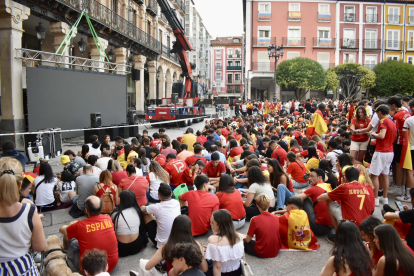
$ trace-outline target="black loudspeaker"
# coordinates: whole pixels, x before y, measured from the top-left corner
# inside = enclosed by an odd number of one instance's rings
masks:
[[[131,72],[132,76],[132,80],[135,81],[140,81],[140,70],[138,69],[132,69]]]
[[[137,134],[139,133],[139,129],[138,126],[132,126],[130,127],[129,128],[129,137],[136,137],[136,133]]]
[[[119,136],[123,138],[124,139],[128,139],[130,137],[129,134],[129,127],[119,127],[118,132],[119,132]],[[125,125],[129,125],[127,124],[123,124],[125,123],[121,124],[122,126]]]
[[[54,132],[53,135],[53,155],[54,157],[59,156],[63,154],[62,149],[62,139],[61,132]],[[55,131],[59,131],[62,129],[58,128],[60,129],[54,129]]]
[[[91,126],[93,128],[101,127],[102,126],[101,113],[99,112],[95,113],[92,113],[90,114]]]
[[[177,93],[179,98],[183,98],[185,93],[184,92],[184,84],[182,83],[175,83],[173,86],[172,93]]]
[[[105,133],[105,129],[87,129],[89,130],[84,130],[84,140],[85,144],[91,143],[90,142],[89,140],[91,135],[96,135],[98,136],[98,140],[102,143],[104,140]]]
[[[179,102],[178,99],[178,94],[176,93],[172,93],[171,96],[171,103],[175,104]]]
[[[119,136],[119,128],[117,127],[115,128],[111,128],[105,129],[105,135],[109,135],[111,140],[112,141],[113,141],[115,137]],[[113,126],[118,126],[116,125],[110,125]]]
[[[138,124],[138,117],[135,110],[129,110],[127,116],[127,120],[128,124],[133,125]]]

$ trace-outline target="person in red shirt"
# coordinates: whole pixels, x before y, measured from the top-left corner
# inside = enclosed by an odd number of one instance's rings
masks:
[[[287,152],[279,145],[275,142],[274,143],[273,141],[269,143],[269,147],[273,150],[271,157],[273,159],[277,159],[282,167],[284,166],[287,159]]]
[[[389,193],[400,195],[404,195],[403,177],[405,173],[410,180],[410,173],[412,179],[412,170],[403,169],[400,165],[400,161],[402,152],[403,145],[408,142],[404,141],[404,137],[405,138],[402,134],[405,121],[411,116],[409,112],[405,109],[401,109],[402,105],[401,98],[396,96],[391,96],[393,97],[388,98],[387,102],[390,109],[390,113],[394,114],[392,119],[396,125],[397,133],[396,141],[394,147],[394,156],[392,170],[393,168],[393,175],[395,182],[396,186],[396,191]]]
[[[118,191],[119,195],[123,190],[129,190],[135,193],[136,198],[139,205],[139,206],[143,206],[147,204],[147,198],[146,193],[149,192],[149,183],[147,179],[145,177],[136,175],[136,171],[135,167],[131,162],[129,165],[128,163],[126,170],[128,177],[129,178],[126,178],[122,179],[118,187]]]
[[[181,182],[183,172],[187,167],[186,163],[180,159],[176,159],[176,156],[173,154],[168,154],[167,157],[167,163],[165,167],[165,170],[169,173],[170,177],[170,182],[173,186],[173,189],[183,182]]]
[[[160,151],[162,147],[162,140],[160,140],[160,137],[158,133],[154,133],[153,135],[154,141],[153,139],[150,143],[150,147],[157,147]]]
[[[200,175],[205,167],[205,163],[201,160],[197,160],[190,168],[190,166],[185,169],[181,175],[181,178],[180,183],[185,183],[189,188],[191,190],[193,186],[194,180],[197,175]]]
[[[223,162],[220,161],[220,155],[216,152],[215,152],[211,154],[211,161],[206,163],[206,165],[203,171],[207,176],[209,178],[210,182],[214,187],[218,187],[219,185],[219,180],[221,175],[225,173],[226,173],[226,168]]]
[[[152,157],[151,161],[156,161],[164,168],[166,164],[166,157],[164,155],[160,154],[158,147],[152,147],[150,152]]]
[[[304,211],[307,213],[311,230],[317,235],[325,235],[329,233],[332,228],[331,226],[332,224],[326,202],[318,202],[317,197],[324,193],[332,191],[330,184],[324,183],[326,175],[322,169],[316,169],[312,168],[309,177],[310,183],[312,187],[308,188],[303,193],[298,196],[304,200]]]
[[[286,173],[291,175],[291,177],[293,184],[294,188],[303,188],[307,186],[308,184],[307,180],[304,177],[307,172],[306,169],[305,164],[296,160],[296,156],[293,152],[289,152],[288,154],[287,152],[287,168]]]
[[[363,106],[359,106],[356,110],[356,116],[352,119],[350,127],[350,132],[352,133],[351,138],[351,147],[350,152],[353,157],[357,160],[362,163],[368,146],[368,142],[369,138],[367,134],[360,134],[360,130],[367,128],[371,121],[367,114],[366,110]]]
[[[264,193],[256,197],[256,205],[260,212],[260,215],[256,216],[251,219],[248,232],[244,241],[244,246],[245,252],[251,255],[262,258],[272,258],[277,256],[282,246],[279,229],[279,217],[268,212],[270,204],[270,197]],[[255,235],[255,240],[252,239]]]
[[[356,168],[352,167],[345,170],[345,179],[346,183],[342,184],[332,191],[328,193],[324,193],[316,198],[319,204],[328,200],[329,210],[331,216],[331,220],[336,230],[337,229],[339,222],[343,220],[350,220],[355,222],[357,226],[365,219],[371,215],[371,203],[368,189],[363,185],[358,182],[360,171]]]
[[[347,116],[348,122],[351,122],[354,116],[355,105],[358,103],[358,100],[354,100],[351,104],[350,102],[350,106]]]
[[[190,156],[186,158],[185,163],[189,166],[193,165],[196,161],[200,159],[201,160],[205,163],[207,163],[206,157],[205,159],[201,154],[202,150],[203,149],[201,145],[197,145],[195,146],[194,147],[194,155]]]
[[[396,125],[388,116],[390,109],[388,105],[382,104],[375,109],[380,120],[377,133],[370,133],[376,140],[376,148],[371,163],[370,169],[371,179],[374,186],[375,200],[375,205],[379,206],[380,201],[383,204],[388,204],[388,197],[387,199],[389,184],[389,178],[390,166],[393,160],[394,156],[393,143],[397,134]],[[379,177],[381,180],[383,191],[383,197],[378,198],[379,182]]]
[[[243,147],[238,145],[237,141],[235,139],[231,139],[229,142],[230,153],[230,157],[233,158],[242,154],[243,152]]]
[[[209,231],[210,227],[210,219],[213,212],[219,209],[219,201],[217,197],[213,194],[209,193],[208,190],[214,188],[210,185],[208,185],[209,181],[208,177],[204,175],[199,175],[194,179],[194,184],[198,190],[189,191],[182,194],[178,196],[181,206],[185,206],[185,202],[189,203],[188,204],[188,216],[191,221],[191,228],[193,236],[203,235]]]
[[[118,242],[116,237],[112,220],[110,216],[101,214],[102,204],[100,198],[93,196],[89,196],[85,202],[85,212],[88,218],[78,221],[74,221],[69,225],[65,225],[60,228],[59,231],[63,236],[63,241],[64,249],[68,249],[75,252],[79,251],[79,260],[71,259],[71,255],[76,257],[77,253],[68,255],[68,258],[77,269],[78,267],[80,272],[84,273],[81,261],[85,252],[94,249],[98,249],[107,253],[108,272],[110,272],[114,269],[118,262]]]

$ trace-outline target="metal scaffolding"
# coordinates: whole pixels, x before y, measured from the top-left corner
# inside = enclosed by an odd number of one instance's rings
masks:
[[[97,71],[101,71],[110,73],[125,74],[129,73],[131,70],[131,65],[125,64],[111,63],[106,61],[96,60],[73,56],[65,56],[54,53],[47,52],[29,49],[22,48],[20,49],[16,49],[16,58],[21,59],[25,62],[35,62],[48,63],[65,66],[69,66],[74,69],[82,69],[80,70],[91,69]]]

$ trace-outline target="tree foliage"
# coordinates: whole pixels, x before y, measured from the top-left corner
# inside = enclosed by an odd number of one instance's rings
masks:
[[[333,71],[337,75],[339,82],[339,86],[343,89],[339,93],[345,98],[354,98],[357,94],[361,87],[368,89],[375,87],[375,83],[376,77],[375,73],[368,68],[359,64],[353,63],[343,63],[329,69],[329,71]]]
[[[282,86],[291,90],[294,91],[296,99],[301,99],[301,91],[304,90],[306,92],[310,90],[320,90],[325,89],[326,85],[326,77],[325,72],[321,64],[313,60],[306,58],[299,57],[294,59],[284,61],[279,64],[277,70],[277,81],[278,85]]]
[[[327,83],[326,88],[327,90],[331,90],[336,91],[338,86],[339,82],[337,74],[333,71],[332,70],[328,70],[327,72],[326,70],[326,81]]]
[[[376,82],[376,87],[373,93],[383,96],[389,96],[397,94],[413,95],[414,89],[414,66],[410,64],[400,61],[390,60],[379,64],[373,69],[377,77]]]

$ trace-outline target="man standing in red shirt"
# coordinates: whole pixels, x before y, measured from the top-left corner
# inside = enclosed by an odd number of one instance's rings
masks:
[[[162,140],[161,142],[160,137],[158,133],[154,133],[153,135],[154,141],[153,139],[150,143],[150,147],[157,147],[160,151],[162,147]]]
[[[387,199],[389,184],[389,178],[390,166],[393,160],[394,156],[393,143],[397,134],[396,125],[389,117],[390,107],[384,104],[376,107],[376,112],[380,120],[377,133],[370,133],[376,140],[376,148],[371,163],[370,170],[372,182],[374,186],[375,200],[375,206],[379,206],[379,203],[388,204],[388,197]],[[378,198],[379,182],[379,177],[383,186],[383,197]]]
[[[225,174],[226,172],[226,168],[223,162],[220,161],[220,155],[216,152],[215,152],[211,154],[211,161],[207,163],[203,171],[207,176],[208,177],[210,182],[214,187],[218,187],[219,185],[219,181],[221,174]]]
[[[396,124],[397,134],[394,146],[394,157],[392,165],[394,180],[395,178],[396,189],[393,191],[390,190],[389,193],[400,196],[404,194],[404,190],[403,179],[403,175],[407,173],[407,170],[400,167],[400,162],[402,151],[403,146],[405,142],[402,134],[405,121],[410,117],[410,113],[405,109],[401,109],[402,105],[401,98],[396,96],[391,96],[393,97],[388,98],[387,103],[390,108],[390,114],[394,113],[393,118],[394,123]],[[412,169],[411,172],[412,175]]]
[[[332,222],[330,218],[329,213],[326,202],[318,202],[317,199],[319,195],[332,191],[331,184],[323,183],[326,175],[322,169],[316,169],[312,168],[310,174],[309,179],[311,187],[306,190],[298,196],[304,200],[304,211],[307,213],[311,230],[317,235],[324,235],[328,234],[331,230]]]
[[[368,189],[363,185],[358,182],[360,172],[356,167],[350,167],[345,172],[345,183],[339,186],[334,190],[328,193],[324,193],[317,197],[318,204],[328,201],[331,220],[336,230],[340,220],[350,220],[355,222],[358,227],[364,219],[370,216],[372,211],[370,195]],[[333,242],[332,237],[328,236],[328,241]]]
[[[112,220],[110,216],[101,214],[102,204],[100,198],[93,196],[89,196],[85,202],[85,212],[88,218],[78,221],[74,221],[69,225],[65,225],[60,228],[59,231],[63,236],[63,242],[64,248],[76,253],[72,254],[68,254],[68,258],[77,269],[78,267],[80,272],[84,273],[81,262],[83,256],[85,252],[94,249],[98,249],[107,252],[108,272],[110,272],[114,269],[118,262],[118,242],[116,237]],[[70,256],[79,256],[79,259],[71,259]]]
[[[188,204],[188,216],[191,221],[191,228],[193,236],[203,235],[209,231],[210,227],[210,219],[213,211],[219,210],[219,200],[215,195],[208,192],[209,186],[208,184],[209,180],[207,176],[203,175],[199,175],[194,179],[194,184],[198,190],[188,191],[183,194],[178,196],[181,206],[186,206],[185,202],[189,203]]]
[[[181,176],[184,171],[187,167],[186,163],[180,159],[176,159],[176,156],[173,154],[168,154],[167,157],[167,163],[165,166],[165,170],[169,173],[170,177],[170,181],[173,185],[172,189],[176,188],[180,183],[181,185]]]

